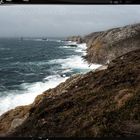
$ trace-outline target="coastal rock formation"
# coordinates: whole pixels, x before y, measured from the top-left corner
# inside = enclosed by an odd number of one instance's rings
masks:
[[[26,115],[28,111],[28,116],[21,125],[8,134],[8,136],[15,136],[46,137],[48,136],[53,137],[53,136],[57,137],[61,136],[68,137],[74,136],[81,137],[91,137],[114,136],[129,136],[140,135],[140,74],[140,50],[135,50],[119,57],[115,59],[109,64],[107,69],[95,71],[92,71],[84,75],[76,75],[67,80],[55,88],[44,92],[43,94],[38,96],[32,105],[30,105],[30,109],[26,112]],[[2,126],[6,123],[4,122],[0,125]]]
[[[81,43],[85,42],[87,45],[87,54],[84,58],[90,63],[94,63],[103,64],[109,63],[110,61],[123,54],[136,49],[140,48],[140,24],[133,24],[135,25],[130,25],[123,27],[111,29],[106,31],[96,32],[91,33],[83,37],[77,36],[67,38],[67,40],[73,41],[76,42]]]
[[[105,64],[109,62],[119,56],[130,51],[140,48],[140,24],[136,24],[134,25],[130,25],[123,27],[111,29],[106,31],[93,33],[88,35],[84,37],[85,41],[87,44],[87,54],[85,57],[88,61],[88,62],[92,63]]]
[[[83,43],[84,41],[84,39],[80,36],[71,36],[73,37],[69,37],[65,40],[70,41],[71,41],[79,43]]]

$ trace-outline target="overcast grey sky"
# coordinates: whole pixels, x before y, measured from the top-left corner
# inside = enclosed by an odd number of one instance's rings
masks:
[[[1,6],[0,9],[0,37],[9,37],[32,36],[54,36],[54,37],[58,36],[82,35],[97,31],[103,30],[111,28],[140,22],[140,6],[138,5],[121,5],[78,5],[23,5],[15,5],[13,6]]]

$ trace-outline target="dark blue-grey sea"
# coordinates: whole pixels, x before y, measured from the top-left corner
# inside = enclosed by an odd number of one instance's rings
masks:
[[[48,38],[47,40],[39,38],[0,38],[0,114],[1,114],[8,110],[20,105],[25,105],[29,104],[33,102],[36,96],[40,94],[47,89],[56,87],[59,83],[63,82],[72,75],[78,73],[83,73],[87,72],[92,69],[101,66],[99,65],[93,65],[89,66],[89,64],[81,57],[86,54],[86,44],[77,44],[74,42],[63,41],[63,39],[52,38]]]

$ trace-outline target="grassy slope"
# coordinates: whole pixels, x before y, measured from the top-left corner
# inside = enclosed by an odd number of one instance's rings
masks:
[[[135,50],[137,51],[130,52],[112,61],[109,65],[108,69],[100,71],[94,72],[90,72],[85,75],[77,76],[77,78],[72,78],[63,83],[57,87],[44,93],[45,96],[38,102],[36,101],[32,106],[29,112],[29,116],[27,120],[12,134],[9,136],[63,136],[67,137],[72,136],[83,136],[88,137],[92,136],[96,137],[100,136],[123,136],[140,135],[140,50]]]

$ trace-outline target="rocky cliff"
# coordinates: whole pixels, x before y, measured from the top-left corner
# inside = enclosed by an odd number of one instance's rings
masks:
[[[96,33],[88,40],[87,44],[88,48],[87,50],[88,52],[86,58],[89,62],[94,63],[99,63],[103,64],[107,63],[117,57],[123,54],[136,49],[140,48],[140,24],[134,24],[136,25],[131,25],[119,28],[117,28],[102,32],[98,33]],[[87,38],[86,36],[85,38]]]
[[[81,43],[86,42],[87,44],[87,55],[84,57],[89,61],[87,62],[92,63],[105,64],[117,57],[123,54],[136,49],[140,48],[140,24],[135,24],[133,25],[129,25],[124,27],[116,28],[105,31],[99,32],[95,32],[87,35],[83,37],[78,36],[68,38],[68,40],[74,41],[78,40],[78,43]]]
[[[82,137],[91,137],[114,136],[140,136],[140,49],[136,49],[139,47],[139,25],[133,25],[121,28],[113,29],[103,32],[92,33],[81,39],[88,44],[87,54],[86,58],[91,62],[99,62],[104,64],[107,60],[111,61],[105,68],[101,67],[95,71],[92,71],[83,75],[81,74],[73,76],[62,83],[55,88],[46,91],[37,97],[33,103],[27,106],[18,107],[3,114],[0,118],[0,136],[12,136],[17,137],[21,136],[34,137],[38,136],[43,137],[53,136],[58,137],[62,136],[67,137],[73,136]],[[95,45],[98,41],[103,42],[104,45],[99,45],[98,52]],[[109,44],[113,44],[112,49],[110,50]],[[102,54],[107,51],[105,56]]]
[[[80,36],[72,36],[70,37],[69,37],[65,40],[70,41],[71,41],[79,43],[83,43],[84,42],[84,38],[83,38]]]

